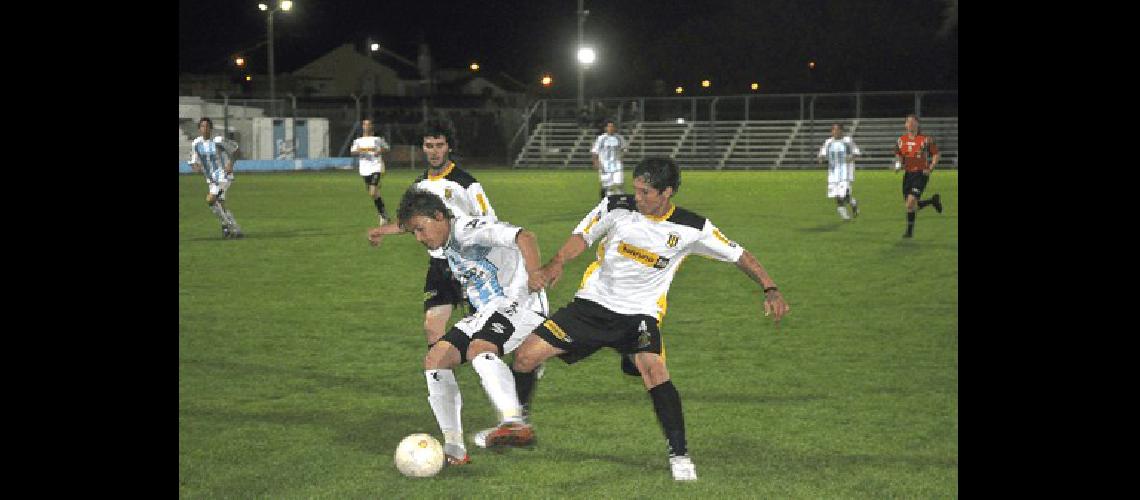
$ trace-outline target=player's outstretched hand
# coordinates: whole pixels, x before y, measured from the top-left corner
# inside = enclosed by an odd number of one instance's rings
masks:
[[[368,239],[372,247],[379,247],[381,243],[384,236],[383,231],[381,227],[371,228],[368,232]]]
[[[765,293],[764,310],[765,308],[765,317],[773,316],[778,327],[783,316],[790,311],[790,307],[784,299],[781,293],[777,290],[772,290]]]
[[[561,263],[560,263],[553,260],[549,262],[539,270],[543,276],[547,287],[553,287],[558,281],[562,275],[563,267]]]

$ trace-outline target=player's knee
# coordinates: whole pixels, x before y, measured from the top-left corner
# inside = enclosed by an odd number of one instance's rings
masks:
[[[454,349],[449,342],[443,341],[435,343],[424,357],[424,369],[427,370],[451,368],[453,363],[449,363],[447,359],[448,349]]]
[[[642,375],[643,381],[647,389],[651,389],[670,380],[670,375],[663,359],[661,356],[649,353],[635,356],[635,363]]]
[[[521,347],[514,352],[514,360],[512,364],[512,369],[517,372],[528,373],[532,372],[542,363],[543,359],[534,350]]]
[[[477,340],[472,342],[468,349],[467,355],[467,359],[475,359],[475,357],[485,353],[497,358],[499,354],[499,348],[493,343],[480,340]]]

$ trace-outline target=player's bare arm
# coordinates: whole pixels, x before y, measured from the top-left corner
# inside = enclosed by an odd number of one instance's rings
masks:
[[[924,172],[929,176],[938,163],[940,157],[940,153],[933,154],[932,160],[928,167]]]
[[[573,234],[567,240],[557,253],[551,259],[546,265],[541,268],[548,286],[554,286],[561,277],[564,263],[575,258],[588,248],[587,242],[581,235]]]
[[[742,253],[740,258],[736,263],[737,267],[754,281],[760,284],[765,292],[764,308],[766,317],[772,315],[777,324],[786,313],[790,311],[790,307],[787,303],[778,289],[775,282],[770,277],[756,258],[747,250]]]
[[[515,240],[522,255],[526,269],[528,273],[528,289],[532,292],[537,292],[545,287],[545,280],[541,265],[540,253],[537,242],[536,234],[524,229],[518,232]]]
[[[600,164],[599,157],[597,153],[593,153],[592,155],[592,159],[593,167],[594,167],[596,171],[600,171]]]
[[[368,238],[371,246],[378,247],[381,243],[384,236],[396,234],[400,234],[406,232],[398,223],[393,222],[377,227],[371,228],[368,232]]]

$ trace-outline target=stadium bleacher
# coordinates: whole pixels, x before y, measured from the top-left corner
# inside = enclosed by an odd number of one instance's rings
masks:
[[[636,122],[624,124],[619,131],[629,142],[625,160],[631,166],[647,156],[667,156],[673,158],[685,169],[790,169],[819,167],[817,151],[829,135],[832,122],[841,122],[863,152],[859,168],[888,168],[893,166],[895,141],[904,131],[901,117],[828,120],[703,121]],[[537,125],[514,162],[515,168],[592,168],[590,150],[599,131],[592,128],[581,128],[573,122],[546,122]],[[958,146],[958,117],[926,117],[921,119],[921,133],[935,137],[941,153],[940,168],[957,168]]]

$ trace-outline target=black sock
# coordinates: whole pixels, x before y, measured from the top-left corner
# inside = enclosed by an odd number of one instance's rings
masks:
[[[386,219],[388,218],[387,215],[382,197],[377,197],[379,198],[374,199],[374,204],[376,207],[378,214],[379,214]]]
[[[669,455],[687,455],[687,445],[685,435],[684,420],[680,397],[678,392],[670,380],[653,388],[648,391],[652,399],[655,412],[667,441]]]
[[[906,235],[913,235],[913,230],[916,218],[916,212],[907,212],[907,230]]]
[[[516,372],[512,367],[511,371],[516,385],[516,392],[520,403],[524,409],[524,415],[529,414],[530,405],[530,401],[537,379],[535,370],[529,373]]]
[[[600,198],[605,198],[606,196],[606,190],[607,189],[603,188],[601,189],[600,190]]]
[[[918,208],[920,209],[932,203],[932,200],[928,199],[926,200],[919,200],[917,203]]]

